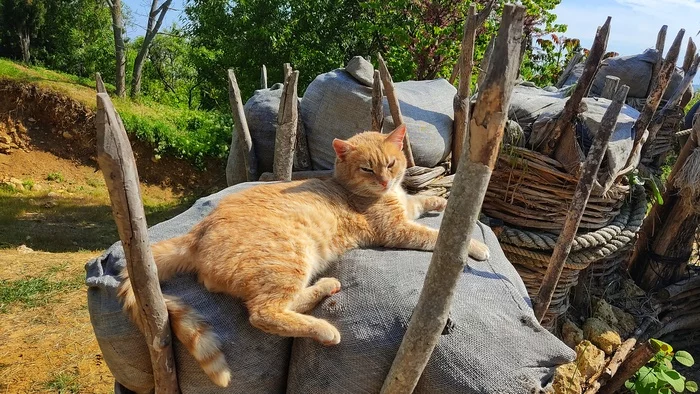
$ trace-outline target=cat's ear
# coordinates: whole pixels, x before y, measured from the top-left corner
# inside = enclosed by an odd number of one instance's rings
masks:
[[[346,141],[335,138],[333,141],[333,147],[335,151],[338,158],[344,160],[347,154],[356,148],[353,145]]]
[[[393,144],[397,146],[399,150],[403,149],[403,142],[406,131],[406,124],[401,124],[395,129],[390,133],[386,137],[385,141]]]

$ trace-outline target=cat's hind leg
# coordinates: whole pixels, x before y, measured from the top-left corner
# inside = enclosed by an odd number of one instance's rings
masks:
[[[321,301],[325,298],[340,291],[341,285],[337,279],[333,278],[321,278],[313,285],[305,288],[297,296],[291,305],[290,309],[296,312],[305,313],[311,310]]]
[[[262,301],[254,299],[246,303],[250,314],[249,320],[252,325],[257,328],[268,333],[288,337],[306,337],[311,338],[325,345],[334,345],[340,343],[340,334],[337,329],[325,320],[320,319],[293,311],[289,309],[290,300],[277,300],[273,301],[269,300]]]

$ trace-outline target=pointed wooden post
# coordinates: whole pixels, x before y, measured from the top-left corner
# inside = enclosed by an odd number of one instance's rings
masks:
[[[656,63],[652,67],[652,75],[650,80],[650,84],[648,88],[648,95],[652,91],[659,73],[662,64],[664,60],[663,54],[665,45],[666,38],[668,27],[667,25],[663,25],[659,31],[657,35],[657,40],[655,46],[658,56]]]
[[[399,101],[394,88],[393,80],[389,72],[385,62],[381,54],[378,54],[378,59],[380,76],[383,83],[384,91],[386,95],[390,110],[395,128],[404,123],[400,108]],[[407,162],[407,167],[411,167],[415,166],[415,163],[410,144],[409,135],[407,131],[404,137],[403,149]]]
[[[614,93],[617,91],[620,79],[619,77],[608,75],[606,78],[604,87],[600,97],[612,100]]]
[[[459,62],[459,67],[460,73],[459,80],[458,91],[453,100],[453,107],[454,115],[453,130],[451,168],[453,172],[457,170],[458,165],[462,152],[466,136],[467,124],[469,119],[470,99],[470,88],[472,76],[474,48],[477,27],[476,12],[476,6],[473,2],[469,8],[464,27]]]
[[[697,51],[697,48],[692,38],[693,37],[689,37],[685,55],[683,66],[682,68],[685,73],[688,73],[690,69],[694,59],[694,57]]]
[[[268,89],[267,70],[265,65],[262,65],[261,72],[261,79],[260,83],[261,85],[261,89]]]
[[[487,74],[488,69],[493,51],[495,40],[495,35],[489,41],[483,57],[479,65],[478,69],[478,73],[477,77],[476,86],[477,91],[481,91],[481,86]]]
[[[371,129],[374,131],[382,132],[383,126],[384,115],[383,110],[383,98],[381,80],[380,73],[378,70],[374,70],[372,92],[372,103],[371,112],[372,124]]]
[[[97,135],[97,159],[108,189],[114,218],[126,257],[127,269],[144,329],[144,335],[150,354],[156,393],[179,393],[168,313],[161,291],[156,268],[150,246],[144,209],[139,189],[139,179],[132,149],[122,123],[107,93],[98,93],[96,121]]]
[[[289,73],[284,85],[278,114],[273,167],[274,180],[291,181],[292,177],[296,136],[298,124],[298,105],[297,86],[299,71],[294,71]]]
[[[555,87],[559,88],[563,87],[563,85],[566,81],[576,65],[580,63],[584,56],[582,52],[577,52],[572,58],[560,76],[555,85]]]
[[[382,394],[407,394],[413,391],[445,327],[456,285],[467,262],[467,251],[494,165],[497,159],[507,117],[507,110],[517,74],[520,46],[523,37],[524,7],[518,5],[506,4],[503,9],[502,18],[494,49],[493,59],[469,127],[469,143],[465,145],[462,159],[454,179],[454,183],[441,226],[437,242],[421,293],[407,330],[390,371],[381,390]]]
[[[96,87],[97,93],[107,93],[107,91],[103,81],[99,72],[96,72],[95,75],[96,83]]]
[[[229,99],[234,121],[234,127],[226,172],[228,187],[243,182],[256,180],[257,176],[257,161],[246,119],[240,92],[234,71],[229,68],[228,73]]]
[[[576,188],[571,205],[562,230],[554,249],[542,283],[540,287],[534,303],[535,316],[541,323],[548,308],[570,251],[593,186],[595,179],[604,156],[611,136],[617,123],[617,119],[626,99],[629,87],[623,84],[614,95],[613,100],[605,113],[583,166],[583,170]]]

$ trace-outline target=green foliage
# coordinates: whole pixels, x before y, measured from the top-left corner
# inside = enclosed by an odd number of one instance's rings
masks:
[[[60,372],[53,375],[51,379],[45,383],[45,387],[53,392],[61,394],[74,393],[79,393],[81,390],[81,385],[78,380],[79,376],[74,373]]]
[[[73,290],[79,288],[82,284],[82,278],[78,277],[68,280],[62,280],[56,281],[46,277],[36,277],[16,280],[0,280],[0,313],[6,313],[8,306],[15,304],[20,304],[26,307],[31,307],[45,304],[50,301],[53,296],[62,291],[67,290]]]
[[[521,73],[525,79],[532,82],[541,87],[552,86],[556,83],[563,70],[575,54],[579,53],[583,50],[580,45],[580,40],[563,37],[553,34],[549,34],[550,39],[541,37],[536,40],[537,45],[529,52],[525,54],[521,68]]]
[[[0,3],[0,25],[5,33],[3,40],[5,44],[15,48],[18,55],[21,51],[25,61],[29,61],[28,57],[29,53],[24,53],[22,46],[23,41],[29,46],[32,38],[36,37],[38,31],[45,21],[46,11],[46,3],[42,0],[2,0]],[[19,41],[11,39],[19,37]],[[26,50],[30,49],[27,46]]]
[[[64,177],[63,176],[60,172],[52,172],[47,175],[46,180],[60,183],[65,181]]]
[[[688,381],[678,372],[673,369],[673,359],[682,365],[689,367],[694,364],[694,359],[687,351],[678,351],[674,352],[672,347],[668,344],[657,339],[651,339],[650,342],[656,352],[650,363],[640,369],[631,380],[627,381],[625,385],[629,390],[639,394],[647,394],[682,393],[686,391],[691,392],[696,392],[698,388],[697,383],[693,381]]]

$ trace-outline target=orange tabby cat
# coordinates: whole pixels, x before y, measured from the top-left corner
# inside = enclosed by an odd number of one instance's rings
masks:
[[[248,310],[250,323],[265,332],[290,337],[309,337],[329,346],[340,342],[340,332],[327,321],[304,314],[312,309],[324,298],[339,291],[342,285],[336,278],[322,278],[309,285],[311,279],[325,270],[328,264],[350,249],[361,247],[379,246],[432,251],[439,231],[414,222],[423,213],[429,211],[443,211],[447,201],[440,197],[408,196],[400,186],[407,166],[402,150],[405,126],[400,126],[388,135],[375,132],[360,133],[346,141],[336,139],[332,142],[337,155],[334,177],[326,180],[313,179],[256,186],[223,198],[216,208],[186,235],[154,244],[152,248],[160,280],[165,280],[178,273],[195,272],[208,291],[226,293],[243,300]],[[214,383],[224,387],[230,382],[230,371],[215,335],[197,314],[175,297],[165,295],[174,335],[185,345]],[[125,268],[119,294],[133,321],[139,322],[134,296]],[[489,251],[483,243],[473,240],[469,247],[470,256],[479,259],[488,259]]]

